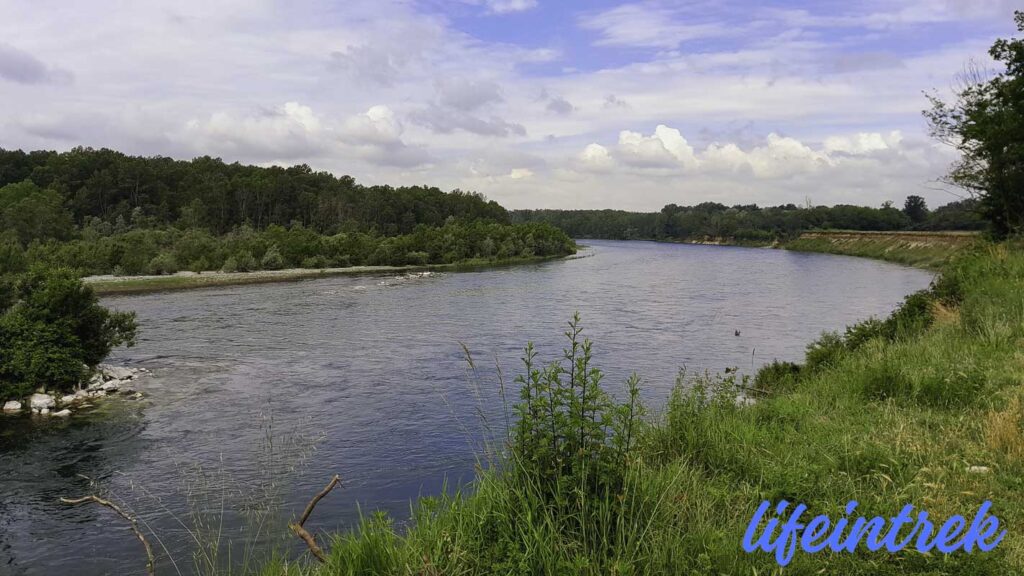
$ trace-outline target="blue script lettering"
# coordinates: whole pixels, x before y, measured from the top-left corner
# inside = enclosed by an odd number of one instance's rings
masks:
[[[916,550],[923,553],[936,549],[946,555],[961,550],[970,553],[977,549],[984,552],[992,551],[1005,537],[1006,530],[999,531],[999,519],[991,512],[991,502],[985,501],[979,508],[969,526],[965,517],[960,515],[951,516],[936,530],[926,511],[920,511],[914,516],[914,507],[908,504],[894,517],[851,517],[859,504],[854,500],[845,506],[845,516],[834,523],[827,515],[814,516],[805,523],[800,520],[808,508],[802,504],[795,505],[784,520],[791,503],[784,500],[774,506],[774,517],[769,517],[773,507],[771,501],[762,501],[747,527],[742,542],[743,550],[750,554],[759,551],[774,555],[777,564],[784,567],[791,562],[798,549],[811,554],[823,551],[826,547],[836,552],[854,552],[861,543],[870,551],[886,550],[892,553],[902,550],[913,542]],[[912,524],[909,533],[901,538],[901,531]]]

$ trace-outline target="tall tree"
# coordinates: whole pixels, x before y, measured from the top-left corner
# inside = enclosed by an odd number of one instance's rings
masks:
[[[925,111],[933,137],[956,147],[963,156],[952,168],[948,176],[949,182],[964,188],[978,197],[982,213],[991,224],[995,235],[1002,237],[1024,231],[1024,39],[998,39],[988,51],[992,58],[1006,68],[990,78],[975,69],[970,70],[962,76],[962,87],[957,90],[955,101],[948,103],[935,96],[929,96],[933,108]],[[1018,31],[1024,32],[1024,12],[1018,10],[1014,15]]]
[[[906,198],[904,205],[903,212],[915,224],[923,222],[928,218],[929,211],[926,202],[923,197],[916,195],[911,195]]]

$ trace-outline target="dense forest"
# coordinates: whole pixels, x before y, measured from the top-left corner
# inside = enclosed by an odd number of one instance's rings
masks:
[[[230,164],[206,156],[189,161],[128,156],[115,151],[77,148],[65,153],[0,151],[0,273],[25,271],[35,263],[76,269],[83,274],[162,274],[185,270],[213,270],[240,271],[294,267],[320,268],[359,265],[393,265],[450,263],[473,259],[491,260],[569,254],[574,248],[563,232],[544,224],[511,226],[507,210],[477,194],[426,187],[360,186],[347,176],[337,177],[302,166],[268,168]]]
[[[908,196],[902,210],[888,204],[878,208],[848,205],[801,207],[792,204],[770,207],[751,205],[730,206],[709,202],[687,207],[669,203],[659,212],[630,212],[618,210],[518,210],[510,214],[513,222],[542,222],[557,226],[574,238],[683,240],[728,239],[739,242],[766,243],[773,240],[791,238],[806,230],[827,229],[883,231],[910,230],[982,230],[987,226],[978,210],[978,202],[970,199],[947,204],[931,211],[920,196]]]

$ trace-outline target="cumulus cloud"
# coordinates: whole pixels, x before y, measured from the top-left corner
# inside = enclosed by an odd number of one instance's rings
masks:
[[[356,149],[363,158],[377,165],[391,166],[408,168],[420,166],[430,162],[431,158],[424,148],[407,145],[402,139],[403,127],[389,107],[382,105],[375,105],[364,113],[356,115],[347,119],[341,131],[341,139]]]
[[[512,179],[517,180],[529,178],[534,175],[533,171],[527,168],[515,168],[510,171],[508,176]]]
[[[428,163],[430,158],[426,151],[403,141],[403,126],[391,109],[383,105],[372,106],[365,112],[351,116],[340,122],[319,117],[310,107],[296,102],[290,102],[279,107],[243,116],[218,111],[205,120],[194,119],[188,122],[181,133],[174,135],[175,141],[189,146],[197,153],[211,153],[233,157],[242,155],[259,162],[305,162],[312,158],[323,158],[338,154],[351,154],[378,166],[413,167]]]
[[[608,148],[596,143],[592,143],[587,145],[584,149],[578,156],[578,164],[585,170],[589,171],[602,172],[610,170],[614,166],[614,161]]]
[[[616,147],[609,148],[597,143],[588,144],[572,161],[578,170],[594,172],[601,171],[657,170],[661,174],[718,176],[770,180],[778,180],[821,173],[840,167],[854,165],[864,168],[896,158],[903,161],[920,163],[920,155],[905,148],[902,134],[898,132],[883,133],[861,133],[828,137],[817,149],[795,138],[770,133],[758,144],[745,149],[735,143],[712,142],[700,151],[694,149],[679,130],[660,124],[651,135],[625,130],[620,132]]]
[[[232,155],[242,155],[263,161],[271,159],[298,159],[316,154],[322,147],[322,123],[309,107],[295,102],[289,102],[278,108],[261,110],[249,115],[240,116],[225,112],[215,112],[206,120],[193,119],[186,123],[182,140],[193,142],[197,151],[212,150]]]
[[[651,136],[645,136],[639,133],[626,130],[619,133],[618,150],[622,160],[628,164],[643,167],[668,167],[677,165],[687,169],[696,166],[696,159],[693,148],[682,135],[679,130],[662,125],[658,125]]]
[[[0,42],[0,78],[22,84],[63,83],[71,82],[72,77],[71,73],[62,69],[49,67],[43,62],[27,52],[18,49],[6,43]]]

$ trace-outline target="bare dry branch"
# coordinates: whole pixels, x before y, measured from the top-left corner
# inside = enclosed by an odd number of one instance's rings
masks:
[[[135,518],[127,513],[113,502],[103,499],[95,495],[90,495],[75,499],[60,498],[61,502],[66,504],[73,505],[81,504],[87,502],[92,502],[108,508],[112,510],[124,519],[128,521],[132,530],[144,547],[147,557],[147,562],[146,569],[149,576],[155,576],[155,563],[153,553],[150,545],[142,533]]]
[[[304,525],[313,511],[318,502],[337,486],[340,482],[340,477],[336,473],[326,487],[311,500],[305,509],[303,514],[298,522],[289,523],[289,528],[306,543],[312,554],[322,563],[326,563],[326,555],[316,542],[315,537],[304,528]]]

